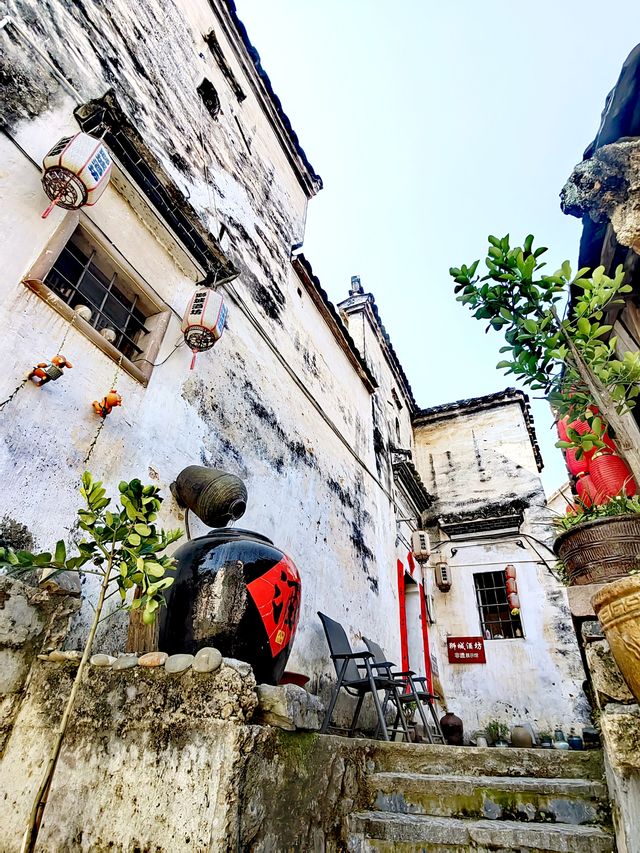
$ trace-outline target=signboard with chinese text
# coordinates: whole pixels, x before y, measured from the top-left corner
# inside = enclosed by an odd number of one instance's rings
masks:
[[[484,640],[482,636],[475,637],[447,637],[448,661],[453,664],[482,664],[486,663]]]

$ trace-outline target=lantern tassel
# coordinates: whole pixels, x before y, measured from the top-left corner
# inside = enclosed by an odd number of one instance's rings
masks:
[[[198,350],[192,350],[192,359],[190,365],[190,370],[194,369]]]
[[[53,209],[57,204],[63,196],[67,188],[71,182],[71,176],[66,182],[62,188],[59,194],[53,199],[49,205],[42,214],[40,218],[47,219]]]

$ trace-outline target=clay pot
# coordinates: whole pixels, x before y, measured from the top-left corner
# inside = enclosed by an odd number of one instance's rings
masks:
[[[533,740],[531,734],[527,728],[521,725],[516,725],[511,730],[511,744],[513,747],[526,748],[531,748],[533,745]]]
[[[463,745],[463,722],[458,716],[448,711],[440,720],[440,724],[446,743],[450,745]]]
[[[592,605],[601,624],[613,656],[625,680],[636,700],[640,701],[640,576],[630,576],[606,585],[592,597]]]
[[[640,550],[640,514],[629,514],[598,519],[580,524],[560,534],[554,544],[554,550],[565,566],[571,586],[592,583],[606,583],[628,575],[629,571],[638,567]]]
[[[293,642],[298,621],[301,587],[299,574],[293,562],[266,537],[248,530],[221,528],[185,543],[173,555],[177,561],[175,581],[166,593],[167,607],[161,612],[158,648],[170,654],[193,653],[204,647],[214,646],[225,656],[248,662],[252,667],[258,683],[277,684],[283,675]]]
[[[242,480],[238,477],[222,470],[192,465],[182,470],[178,475],[171,489],[179,504],[187,507],[195,513],[206,525],[217,528],[241,517],[246,510],[247,490]]]

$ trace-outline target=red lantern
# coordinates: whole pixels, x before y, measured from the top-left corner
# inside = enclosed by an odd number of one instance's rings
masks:
[[[515,593],[508,593],[507,598],[508,604],[511,611],[520,611],[520,605],[519,596]]]
[[[567,415],[566,417],[560,420],[556,423],[557,431],[560,440],[564,441],[568,441],[567,427],[569,420]]]
[[[592,460],[590,469],[591,479],[601,499],[607,497],[613,497],[624,493],[630,497],[636,494],[637,486],[625,461],[614,453],[601,453]]]
[[[508,564],[505,569],[505,577],[508,579],[514,579],[515,581],[516,575],[516,568],[512,564]]]
[[[572,429],[580,435],[583,435],[591,431],[591,427],[587,421],[582,419],[576,419],[568,424],[568,428]]]
[[[578,476],[589,472],[589,463],[591,454],[584,453],[579,461],[576,457],[576,452],[573,448],[569,448],[566,452],[565,458],[565,462],[568,469],[573,476]]]
[[[585,474],[587,475],[580,476],[576,485],[576,491],[579,498],[584,506],[588,507],[599,504],[599,493],[590,474]]]
[[[507,578],[506,583],[506,589],[508,594],[517,593],[517,583],[515,579],[511,578]]]

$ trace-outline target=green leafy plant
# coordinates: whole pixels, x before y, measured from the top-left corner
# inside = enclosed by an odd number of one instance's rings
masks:
[[[608,499],[605,503],[588,506],[578,499],[572,506],[572,510],[567,514],[554,519],[554,524],[561,530],[569,530],[581,523],[624,514],[640,513],[640,496],[629,497],[625,495],[618,495]]]
[[[162,499],[156,486],[144,485],[137,479],[119,484],[119,505],[113,507],[101,483],[96,482],[87,471],[83,476],[80,491],[87,507],[78,510],[78,526],[87,535],[77,546],[77,553],[69,558],[63,540],[57,543],[54,552],[33,553],[29,551],[0,548],[0,567],[18,578],[37,569],[47,570],[49,578],[65,571],[101,576],[100,589],[92,623],[41,784],[36,793],[21,850],[28,853],[34,849],[46,794],[54,774],[62,743],[84,670],[88,661],[105,602],[112,595],[119,595],[121,602],[119,609],[141,609],[143,622],[148,625],[154,622],[159,609],[164,602],[164,592],[173,582],[174,578],[166,573],[174,569],[175,560],[162,552],[182,535],[179,530],[165,531],[156,527],[155,523]],[[127,595],[132,589],[136,596],[128,600]]]
[[[509,729],[508,725],[497,720],[491,720],[485,727],[485,731],[490,741],[495,744],[498,741],[506,741],[509,736]]]
[[[568,260],[550,276],[540,272],[546,264],[539,259],[548,250],[544,247],[534,248],[534,236],[528,235],[522,246],[511,247],[508,235],[502,238],[490,236],[485,275],[477,275],[479,262],[450,268],[458,301],[469,307],[475,318],[488,321],[487,328],[503,332],[506,342],[500,351],[506,356],[497,366],[516,376],[524,385],[545,395],[560,418],[568,414],[588,421],[589,431],[582,435],[571,429],[568,442],[558,442],[559,446],[575,448],[577,455],[604,446],[603,436],[608,426],[614,429],[619,452],[626,460],[636,480],[640,483],[640,454],[622,416],[634,406],[640,392],[640,352],[626,352],[622,358],[617,357],[616,337],[609,337],[613,326],[606,322],[608,311],[624,303],[620,296],[632,290],[624,281],[624,270],[620,265],[611,279],[600,266],[590,275],[586,267],[573,274]],[[574,294],[569,315],[561,319],[557,309],[568,300],[570,290]]]

